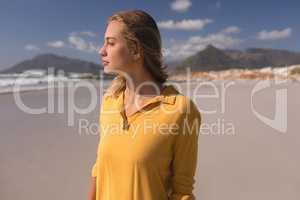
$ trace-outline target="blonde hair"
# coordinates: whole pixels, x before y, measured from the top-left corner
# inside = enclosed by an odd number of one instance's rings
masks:
[[[162,48],[160,32],[155,21],[149,14],[144,11],[140,10],[131,10],[127,11],[120,11],[116,13],[109,17],[107,21],[107,25],[114,20],[124,23],[125,27],[122,33],[129,49],[140,52],[143,62],[144,66],[152,76],[156,82],[163,84],[167,80],[168,76],[166,71],[167,65],[163,64]],[[115,96],[117,94],[126,87],[126,78],[118,74],[113,80],[109,88],[107,89],[106,94]]]

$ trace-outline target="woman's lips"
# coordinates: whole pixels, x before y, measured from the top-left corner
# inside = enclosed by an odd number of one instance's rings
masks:
[[[103,61],[103,65],[106,65],[110,62],[105,61]]]

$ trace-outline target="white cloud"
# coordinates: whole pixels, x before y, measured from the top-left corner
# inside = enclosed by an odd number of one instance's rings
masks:
[[[230,48],[234,47],[238,45],[242,42],[242,40],[227,33],[221,31],[216,33],[210,34],[206,36],[193,36],[183,41],[172,42],[172,43],[169,48],[164,48],[163,52],[165,52],[163,54],[167,60],[173,60],[182,59],[192,55],[204,49],[207,45],[211,44],[218,48],[223,49]]]
[[[166,48],[163,47],[162,50],[163,57],[170,57],[171,56],[171,52],[170,49]]]
[[[239,27],[235,26],[231,26],[227,27],[221,31],[221,32],[229,34],[234,33],[239,33],[241,31]]]
[[[37,51],[41,49],[37,46],[32,44],[28,44],[26,45],[25,45],[24,49],[30,51]]]
[[[176,0],[170,4],[172,10],[176,11],[177,12],[185,12],[190,8],[192,4],[190,0]]]
[[[262,40],[273,40],[284,39],[290,37],[292,33],[292,29],[290,28],[285,28],[287,29],[279,30],[275,30],[269,31],[263,30],[257,33],[257,39]]]
[[[72,35],[77,36],[81,36],[96,37],[97,35],[97,34],[91,31],[83,31],[79,32],[73,32],[69,34]]]
[[[199,30],[203,29],[206,25],[213,22],[213,20],[209,19],[183,19],[185,20],[177,21],[170,20],[162,21],[158,22],[158,26],[163,29],[178,30]]]
[[[61,48],[65,46],[65,43],[62,41],[58,40],[56,41],[52,41],[47,43],[48,46],[50,47],[57,48]]]
[[[91,37],[96,37],[97,36],[96,33],[95,33],[91,31],[84,31],[80,33],[83,35],[85,35]]]
[[[92,53],[97,51],[97,47],[91,42],[84,39],[82,37],[70,34],[70,35],[68,39],[69,42],[71,46],[72,47],[78,50],[89,52],[91,52]]]

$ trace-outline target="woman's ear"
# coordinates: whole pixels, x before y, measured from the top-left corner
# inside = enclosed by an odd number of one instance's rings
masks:
[[[139,58],[141,57],[140,52],[140,48],[137,42],[134,42],[132,49],[132,52],[131,50],[134,60],[140,59]]]
[[[137,60],[140,58],[140,53],[138,52],[134,54],[134,59]]]

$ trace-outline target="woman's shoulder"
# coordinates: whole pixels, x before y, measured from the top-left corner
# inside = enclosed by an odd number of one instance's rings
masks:
[[[182,93],[173,85],[168,85],[166,91],[165,89],[164,94],[166,94],[168,101],[168,102],[172,102],[171,104],[172,108],[170,109],[176,110],[176,114],[178,114],[182,117],[183,116],[190,115],[194,115],[191,117],[195,117],[200,118],[201,116],[200,111],[195,100],[191,97]]]
[[[180,94],[176,96],[176,100],[175,105],[176,107],[180,107],[183,112],[186,113],[193,112],[197,112],[201,113],[200,112],[197,105],[195,100],[188,96],[181,94]]]

